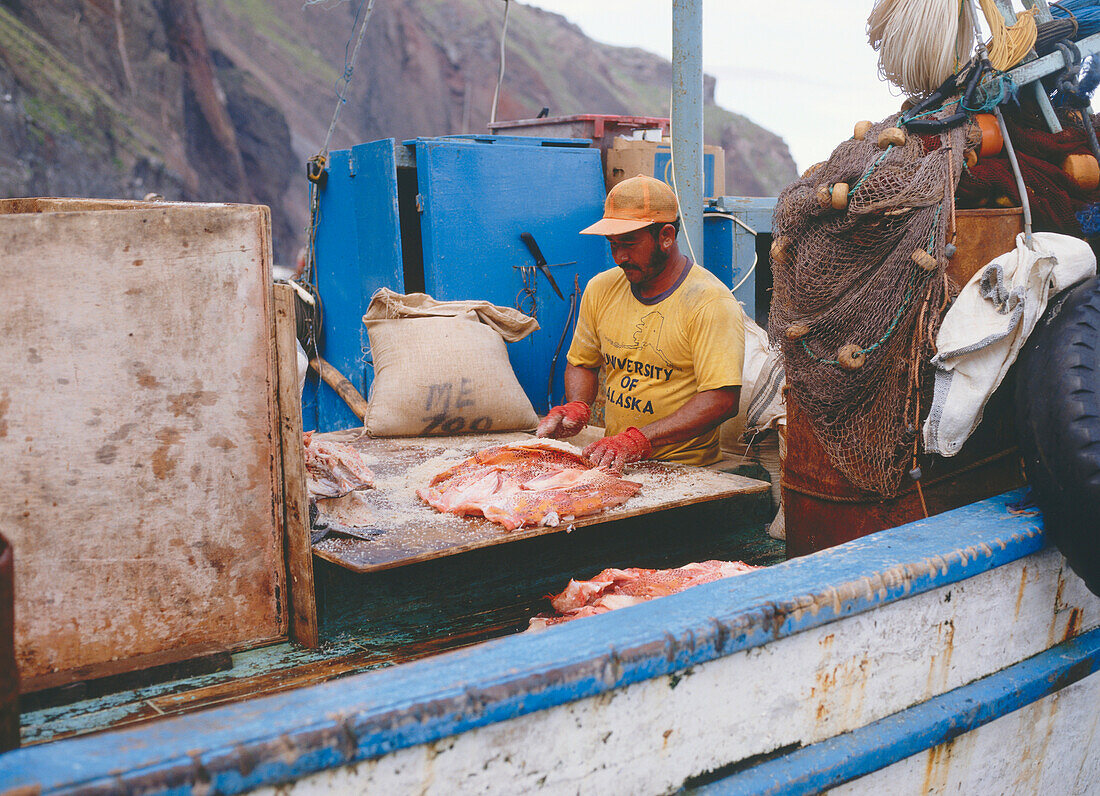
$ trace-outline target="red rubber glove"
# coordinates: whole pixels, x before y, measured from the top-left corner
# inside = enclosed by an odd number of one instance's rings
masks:
[[[590,418],[590,408],[588,404],[582,401],[573,401],[562,405],[551,408],[545,417],[539,424],[536,431],[536,437],[566,438],[573,436],[585,428]]]
[[[649,440],[637,427],[630,427],[622,432],[613,436],[603,438],[587,446],[581,454],[595,466],[620,472],[624,464],[648,458],[653,450]]]

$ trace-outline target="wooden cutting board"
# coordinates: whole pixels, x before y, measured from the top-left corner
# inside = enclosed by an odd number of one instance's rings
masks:
[[[369,438],[354,431],[324,433],[318,437],[348,443],[360,451],[375,474],[376,488],[333,499],[320,499],[317,505],[324,516],[361,529],[369,528],[370,540],[329,537],[313,544],[314,555],[356,572],[371,572],[433,559],[480,548],[676,508],[698,503],[766,492],[770,486],[765,482],[699,467],[651,461],[627,467],[624,477],[644,484],[641,492],[623,505],[603,513],[553,527],[524,528],[510,531],[481,517],[462,517],[438,512],[416,496],[416,489],[426,486],[434,475],[489,446],[532,439],[530,434],[516,433],[424,438]]]

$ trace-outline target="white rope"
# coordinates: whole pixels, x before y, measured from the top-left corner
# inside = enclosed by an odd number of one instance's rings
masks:
[[[509,0],[504,0],[505,8],[501,35],[500,40],[499,67],[498,78],[494,94],[491,112],[490,123],[496,122],[496,118],[498,99],[504,75],[505,67],[505,55],[506,33],[507,29],[510,4]]]
[[[881,77],[901,89],[907,96],[923,96],[931,93],[967,61],[974,46],[974,29],[969,16],[962,13],[961,0],[876,0],[867,22],[868,39],[873,49],[879,52],[879,72]]]

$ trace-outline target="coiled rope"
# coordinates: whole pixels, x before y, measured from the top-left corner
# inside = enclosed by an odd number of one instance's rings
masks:
[[[974,30],[969,18],[961,13],[961,0],[876,0],[867,22],[868,39],[873,49],[879,52],[879,73],[882,78],[899,87],[909,96],[923,96],[931,93],[956,71],[960,63],[967,60],[974,45]]]
[[[1021,61],[1035,45],[1038,33],[1034,9],[1029,9],[1017,13],[1015,25],[1008,26],[1003,15],[994,0],[979,0],[982,11],[990,28],[992,38],[988,48],[990,62],[995,70],[1003,72],[1010,69]]]
[[[1100,0],[1062,0],[1049,3],[1051,13],[1055,20],[1072,19],[1077,24],[1077,31],[1075,39],[1085,38],[1100,31]]]

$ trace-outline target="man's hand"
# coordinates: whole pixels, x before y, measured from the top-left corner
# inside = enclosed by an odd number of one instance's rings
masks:
[[[648,438],[637,427],[631,427],[614,436],[603,438],[587,446],[581,454],[595,466],[620,472],[625,464],[648,458],[652,453],[652,446]]]
[[[536,436],[541,438],[548,437],[559,439],[574,436],[585,428],[590,418],[590,406],[583,401],[572,401],[563,405],[553,407],[539,424],[536,431]]]

